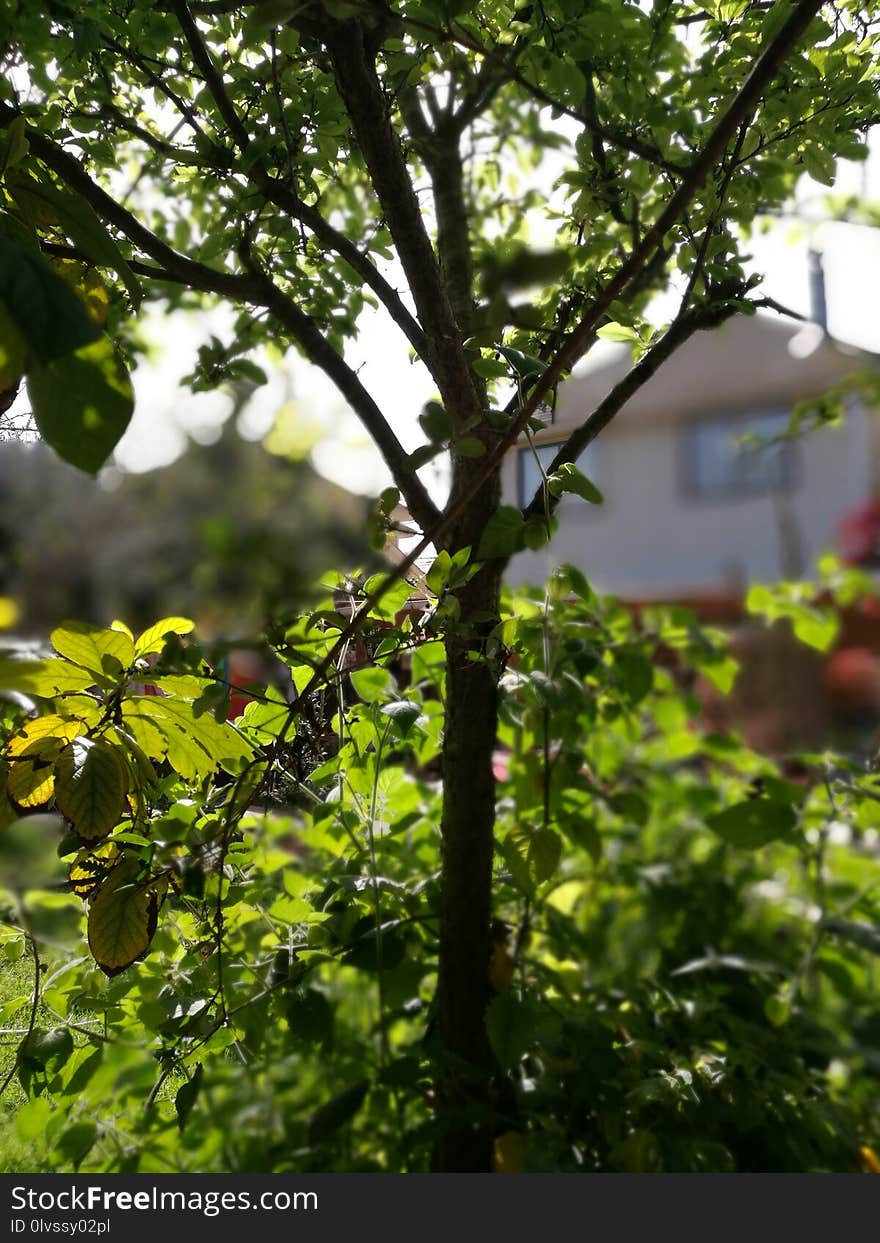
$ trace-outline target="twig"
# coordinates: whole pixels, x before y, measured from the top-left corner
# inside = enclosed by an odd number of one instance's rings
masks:
[[[33,995],[26,1033],[19,1043],[11,1066],[0,1084],[0,1099],[4,1095],[21,1064],[25,1047],[33,1034],[35,1027],[40,998],[42,966],[36,942],[32,932],[27,928],[25,915],[22,910],[20,918],[33,956],[34,968]]]

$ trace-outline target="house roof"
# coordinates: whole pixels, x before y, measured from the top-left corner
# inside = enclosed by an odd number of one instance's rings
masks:
[[[623,434],[648,420],[653,425],[745,409],[752,410],[780,405],[787,408],[797,401],[818,395],[858,369],[878,366],[878,356],[835,341],[815,325],[792,323],[761,312],[753,316],[738,316],[715,330],[698,332],[688,340],[628,402],[607,432]],[[633,366],[629,346],[615,346],[607,361],[573,376],[561,387],[553,429],[579,424]],[[538,439],[553,439],[551,427]]]

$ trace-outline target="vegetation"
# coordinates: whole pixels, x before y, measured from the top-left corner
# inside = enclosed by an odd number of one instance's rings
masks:
[[[68,462],[94,473],[107,459],[132,414],[127,364],[138,353],[133,314],[146,298],[192,308],[220,298],[238,310],[232,337],[204,347],[189,379],[193,387],[260,382],[252,350],[293,346],[328,375],[368,429],[393,478],[374,515],[377,544],[400,497],[425,535],[393,575],[347,582],[302,616],[276,611],[265,637],[290,670],[290,694],[263,687],[235,728],[226,721],[226,687],[184,618],[165,618],[143,633],[67,621],[52,632],[53,656],[5,659],[7,830],[11,960],[31,954],[36,987],[5,1005],[23,1035],[6,1076],[30,1097],[15,1123],[26,1141],[46,1131],[45,1162],[99,1168],[497,1168],[850,1169],[876,1129],[866,956],[875,948],[872,859],[835,846],[838,823],[869,826],[876,794],[870,774],[812,759],[800,786],[732,739],[701,735],[689,725],[695,710],[657,651],[729,684],[731,670],[716,642],[679,614],[637,626],[568,569],[539,596],[501,601],[502,570],[513,552],[551,539],[560,496],[602,500],[573,462],[683,341],[763,302],[741,256],[755,218],[784,204],[802,170],[828,184],[838,157],[861,159],[876,112],[875,20],[854,3],[534,3],[344,0],[93,0],[19,4],[3,5],[0,405],[10,404],[23,376],[39,432]],[[524,512],[499,503],[505,450],[536,428],[560,381],[599,336],[633,343],[634,368],[561,448]],[[367,300],[381,308],[437,389],[418,419],[424,443],[408,454],[343,353]],[[414,558],[433,544],[429,614],[399,622]],[[673,321],[655,332],[643,311],[678,271],[682,298]],[[452,464],[449,501],[439,510],[417,471],[442,452]],[[85,899],[89,957],[69,956]],[[552,195],[545,192],[549,164],[562,166]]]
[[[445,602],[422,625],[395,628],[381,612],[365,624],[372,661],[290,708],[277,693],[258,694],[234,727],[225,721],[224,693],[180,619],[165,619],[141,636],[69,623],[52,633],[55,657],[6,661],[3,679],[40,702],[40,715],[7,710],[7,805],[1,857],[11,903],[3,933],[4,1026],[17,1034],[7,1068],[13,1160],[45,1168],[107,1170],[427,1169],[445,1117],[436,1115],[433,1079],[445,1056],[438,1038],[435,994],[440,912],[439,833]],[[638,628],[620,605],[595,598],[577,571],[560,570],[545,592],[506,600],[499,736],[493,944],[484,972],[493,1087],[487,1118],[497,1167],[554,1170],[852,1170],[879,1135],[874,957],[877,952],[877,777],[857,765],[804,756],[796,774],[748,751],[734,737],[695,730],[698,702],[679,688],[695,670],[726,688],[735,673],[721,646],[681,611],[648,616]],[[279,649],[300,688],[345,627],[336,595],[289,631]]]

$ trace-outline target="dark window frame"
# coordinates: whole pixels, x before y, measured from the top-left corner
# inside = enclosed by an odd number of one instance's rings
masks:
[[[790,495],[799,489],[802,479],[802,461],[799,444],[790,441],[778,447],[781,465],[777,481],[768,484],[765,478],[731,477],[721,486],[709,486],[699,481],[696,438],[706,427],[727,428],[741,436],[749,435],[749,422],[770,416],[779,418],[780,423],[788,424],[789,413],[785,408],[769,406],[750,410],[733,410],[715,415],[706,419],[691,419],[678,426],[679,492],[690,502],[704,504],[717,504],[769,498],[775,494]]]

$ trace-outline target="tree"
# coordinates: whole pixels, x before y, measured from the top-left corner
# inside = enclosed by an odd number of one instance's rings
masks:
[[[0,113],[6,136],[0,240],[3,386],[11,391],[25,373],[37,426],[61,455],[90,471],[104,462],[130,417],[131,397],[122,356],[135,350],[127,319],[145,297],[187,307],[222,298],[239,309],[234,340],[207,368],[216,383],[242,374],[248,350],[266,340],[292,345],[331,378],[371,435],[428,545],[438,548],[432,581],[446,593],[446,724],[443,747],[442,888],[437,1024],[446,1058],[437,1086],[439,1109],[459,1118],[488,1092],[489,1056],[485,1019],[495,792],[492,764],[503,653],[497,632],[501,575],[511,553],[550,538],[557,499],[567,490],[596,495],[572,464],[682,341],[760,303],[756,282],[743,274],[743,249],[753,217],[784,202],[801,171],[830,182],[837,157],[864,158],[864,133],[876,117],[875,20],[858,4],[812,0],[638,5],[618,0],[588,7],[559,0],[515,6],[444,0],[385,4],[378,0],[178,0],[53,2],[5,6],[2,34],[7,86]],[[561,448],[524,513],[500,505],[500,462],[576,362],[602,336],[634,343],[634,368]],[[409,455],[343,353],[366,302],[379,306],[433,379],[438,397],[419,415],[425,446]],[[450,1125],[438,1145],[438,1169],[486,1169],[490,1142],[484,1126]],[[655,333],[642,317],[646,304],[678,268],[685,283],[679,312]],[[419,467],[440,451],[450,454],[451,486],[446,506],[438,509],[418,475]],[[555,234],[549,249],[531,244],[528,222],[540,214]],[[564,166],[553,196],[541,184],[550,155]],[[314,676],[327,673],[347,633]]]

